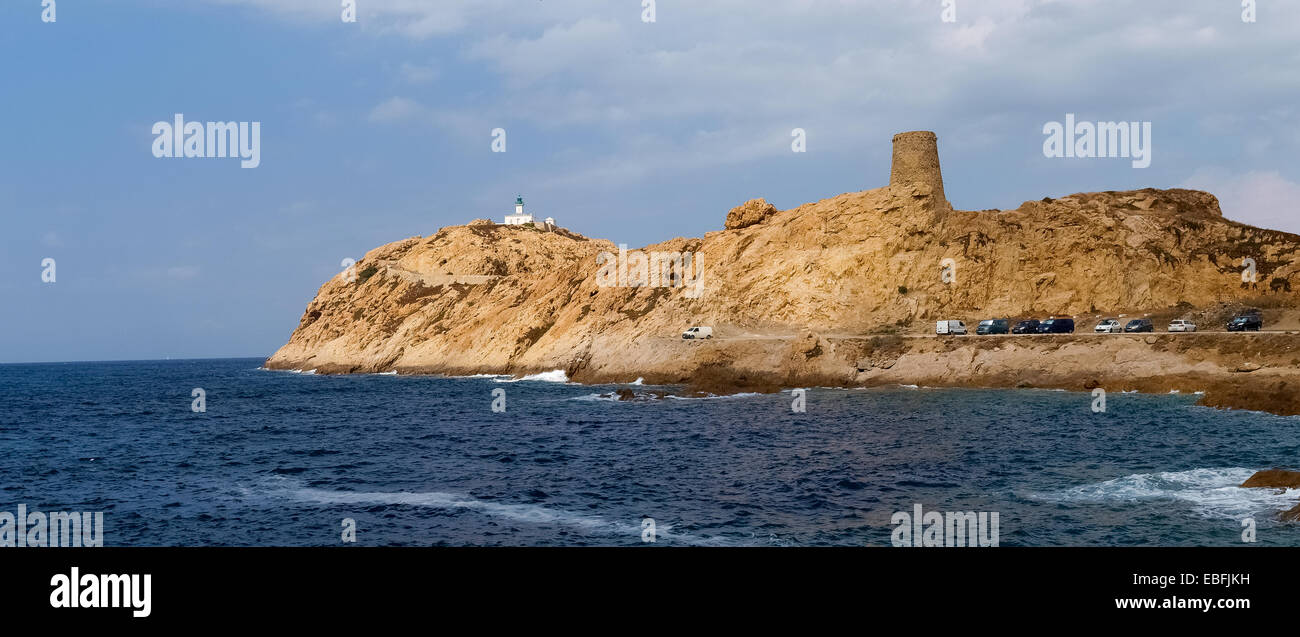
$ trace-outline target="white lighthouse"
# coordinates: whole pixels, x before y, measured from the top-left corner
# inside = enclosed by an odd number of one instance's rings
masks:
[[[514,213],[505,216],[504,225],[523,225],[534,222],[533,216],[524,212],[524,204],[522,196],[517,196]]]

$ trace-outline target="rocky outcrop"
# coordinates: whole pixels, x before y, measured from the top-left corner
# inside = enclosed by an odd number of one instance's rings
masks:
[[[1300,472],[1277,469],[1257,471],[1240,486],[1244,488],[1258,488],[1291,489],[1300,488]],[[1295,522],[1300,521],[1300,503],[1296,506],[1278,515],[1279,519],[1286,522]]]
[[[666,276],[646,286],[633,277],[601,280],[601,271],[623,261],[615,244],[568,232],[480,223],[443,228],[433,236],[408,238],[373,250],[356,264],[357,277],[336,276],[322,286],[287,343],[266,362],[272,368],[345,372],[528,373],[561,369],[578,381],[694,382],[704,391],[730,387],[763,391],[792,386],[890,383],[1080,387],[1100,378],[1108,389],[1120,381],[1144,390],[1206,390],[1205,404],[1295,412],[1300,363],[1294,335],[1145,335],[1089,345],[1088,338],[936,343],[934,338],[903,338],[932,334],[935,319],[1006,317],[1074,316],[1084,332],[1099,313],[1176,312],[1179,317],[1266,301],[1275,309],[1295,306],[1292,283],[1300,283],[1300,237],[1225,220],[1212,194],[1187,190],[1146,190],[1080,194],[1027,202],[1014,210],[952,210],[926,182],[915,182],[839,196],[780,212],[762,199],[748,202],[729,213],[725,229],[697,238],[676,238],[632,253],[690,254],[701,285],[693,296]],[[691,325],[713,326],[716,339],[682,342],[680,332]],[[1255,260],[1257,284],[1241,281],[1242,259]],[[1069,348],[1076,358],[1048,356],[1045,368],[1031,357]],[[882,340],[868,351],[857,349],[871,334]],[[1267,339],[1268,347],[1244,346]]]
[[[750,200],[741,205],[734,208],[727,214],[724,228],[730,230],[739,229],[762,223],[777,212],[776,207],[760,198]]]
[[[1275,469],[1258,471],[1239,486],[1246,488],[1276,488],[1285,489],[1300,488],[1300,472]]]

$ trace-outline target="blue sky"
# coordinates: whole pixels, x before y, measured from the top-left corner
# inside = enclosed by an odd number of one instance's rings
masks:
[[[891,135],[916,128],[937,131],[948,198],[961,209],[1011,208],[1027,200],[1085,191],[1155,187],[1199,187],[1220,195],[1227,217],[1300,233],[1300,2],[1259,0],[1255,23],[1242,22],[1239,1],[956,0],[956,22],[942,21],[942,0],[658,0],[653,24],[642,21],[642,0],[358,0],[359,21],[343,24],[338,0],[60,0],[55,23],[41,22],[41,0],[9,0],[0,5],[0,75],[3,148],[0,175],[0,362],[268,355],[286,340],[319,286],[351,258],[385,243],[482,217],[501,218],[521,193],[532,211],[583,234],[638,245],[720,229],[728,208],[761,196],[782,208],[887,184]],[[158,159],[151,154],[151,126],[179,112],[189,120],[261,122],[261,166],[242,170],[237,159]],[[1127,159],[1045,159],[1042,126],[1068,113],[1083,121],[1152,121],[1153,164],[1135,170]],[[507,130],[507,153],[491,153],[491,130]],[[807,130],[807,153],[790,152],[793,128]],[[57,260],[57,282],[41,282],[43,258]]]

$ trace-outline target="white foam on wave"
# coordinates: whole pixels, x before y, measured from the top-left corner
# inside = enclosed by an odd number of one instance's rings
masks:
[[[642,531],[639,520],[635,523],[606,520],[599,516],[578,513],[531,504],[510,504],[480,500],[469,496],[439,491],[421,492],[356,492],[334,491],[312,488],[289,488],[286,493],[293,499],[330,505],[350,505],[373,504],[418,506],[439,509],[464,509],[476,511],[489,516],[536,524],[557,524],[582,529],[592,533],[617,537],[640,538]],[[673,533],[670,525],[656,521],[656,541],[665,539],[700,545],[720,545],[724,543],[720,538],[709,538]]]
[[[598,394],[590,394],[571,398],[568,400],[583,401],[610,401],[617,402],[619,399],[619,395],[611,393],[603,394],[596,393]]]
[[[1201,468],[1185,471],[1136,474],[1052,493],[1031,495],[1034,499],[1065,503],[1108,503],[1125,502],[1134,503],[1152,500],[1175,500],[1191,503],[1195,511],[1204,517],[1240,520],[1261,513],[1270,513],[1289,509],[1300,502],[1300,489],[1242,488],[1238,486],[1255,473],[1255,469],[1235,468]]]
[[[640,386],[644,384],[644,379],[643,377],[639,377],[629,385]]]
[[[557,369],[547,372],[543,372],[526,376],[519,378],[498,378],[496,382],[507,382],[536,381],[564,383],[569,381],[566,372],[561,369]]]
[[[258,370],[265,371],[296,374],[315,375],[316,369],[309,370],[295,369],[274,369],[263,367],[259,367]]]
[[[665,398],[677,400],[705,400],[728,399],[752,397],[764,395],[757,392],[743,392],[739,393],[722,395],[696,396],[684,396],[666,395]]]

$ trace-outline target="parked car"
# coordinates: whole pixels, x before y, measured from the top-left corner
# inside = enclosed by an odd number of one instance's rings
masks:
[[[1124,328],[1124,332],[1131,332],[1135,333],[1140,332],[1152,332],[1154,329],[1152,322],[1147,319],[1132,319]]]
[[[1011,330],[1011,334],[1031,334],[1036,333],[1040,323],[1038,320],[1031,319],[1019,321]]]
[[[1227,331],[1248,331],[1246,330],[1259,331],[1262,327],[1262,321],[1259,315],[1253,314],[1248,315],[1242,315],[1234,317],[1226,326]]]
[[[1124,331],[1119,321],[1113,318],[1111,319],[1105,319],[1099,322],[1094,328],[1094,332],[1099,333],[1118,333]]]
[[[702,326],[693,326],[682,333],[682,339],[711,339],[713,331],[712,327]]]
[[[936,323],[936,334],[941,335],[956,334],[967,335],[967,329],[963,322],[959,320],[941,320]]]
[[[976,331],[978,335],[1001,334],[1008,334],[1009,330],[1009,321],[1006,319],[988,319],[980,322]]]
[[[1196,325],[1190,321],[1179,319],[1171,321],[1168,327],[1168,332],[1196,332]]]
[[[1053,318],[1041,322],[1037,329],[1037,333],[1043,334],[1048,333],[1073,333],[1075,329],[1075,325],[1073,319],[1067,318]]]

